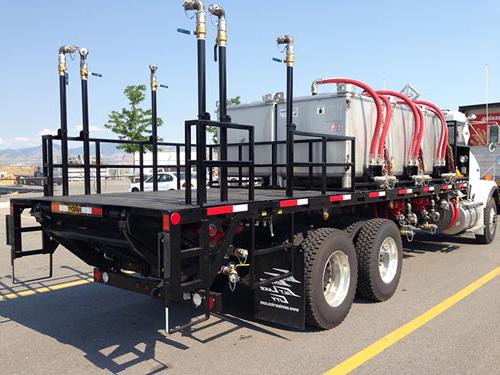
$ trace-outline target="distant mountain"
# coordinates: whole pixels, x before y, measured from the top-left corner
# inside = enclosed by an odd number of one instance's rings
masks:
[[[41,163],[42,159],[42,145],[16,149],[0,149],[0,165],[22,164],[31,165],[37,165]],[[123,151],[117,150],[115,144],[107,143],[101,143],[101,157],[110,157],[116,155],[123,154]],[[83,147],[75,147],[68,150],[70,156],[83,155]],[[53,145],[54,151],[54,158],[57,159],[60,153],[60,146],[56,144]],[[91,154],[95,153],[95,148],[93,144],[91,144]]]

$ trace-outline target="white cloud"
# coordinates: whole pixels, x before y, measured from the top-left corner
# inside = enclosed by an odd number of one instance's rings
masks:
[[[13,139],[14,141],[19,143],[28,142],[34,142],[38,141],[38,138],[22,137],[14,137]]]
[[[90,125],[89,127],[89,131],[92,132],[103,132],[107,130],[103,128],[102,127]],[[80,131],[83,129],[83,125],[80,124],[80,125],[75,126],[74,129],[75,130],[79,132]]]
[[[33,146],[37,145],[41,143],[41,141],[39,137],[13,137],[11,138],[0,138],[0,147],[4,149],[7,148],[20,148]]]
[[[48,128],[45,128],[38,132],[38,135],[55,135],[57,134],[57,130]]]

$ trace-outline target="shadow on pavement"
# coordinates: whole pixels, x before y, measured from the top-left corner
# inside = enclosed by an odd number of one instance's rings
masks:
[[[59,290],[17,298],[0,302],[0,325],[12,321],[55,339],[61,343],[75,347],[85,353],[85,358],[96,366],[114,373],[118,373],[138,364],[148,361],[152,363],[150,374],[162,371],[170,367],[168,363],[161,362],[156,358],[155,351],[159,343],[178,350],[190,350],[189,339],[204,345],[243,328],[281,338],[286,338],[264,328],[241,319],[247,317],[243,312],[247,309],[241,306],[230,309],[231,315],[221,314],[214,315],[209,321],[188,331],[168,337],[164,336],[164,308],[163,301],[113,288],[91,283]],[[186,309],[181,307],[173,310],[173,320],[185,318]],[[249,336],[247,331],[247,335],[240,335],[240,340]]]

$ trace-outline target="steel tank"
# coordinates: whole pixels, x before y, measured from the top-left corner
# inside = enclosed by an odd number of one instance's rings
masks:
[[[294,98],[293,113],[293,120],[297,130],[317,133],[347,136],[354,136],[356,140],[356,176],[362,176],[369,164],[369,150],[375,126],[376,116],[376,108],[372,99],[341,88],[337,93],[324,94]],[[269,102],[257,102],[228,108],[228,113],[234,122],[255,126],[255,142],[284,141],[286,137],[286,104],[283,99]],[[392,175],[402,175],[407,161],[414,130],[414,119],[411,110],[404,105],[396,104],[393,108],[391,123],[386,143],[392,163]],[[422,145],[422,152],[425,174],[432,174],[441,128],[440,120],[430,112],[424,111],[425,124]],[[352,160],[351,150],[349,142],[329,142],[327,149],[327,162],[344,162]],[[257,145],[255,150],[256,164],[271,164],[271,145]],[[295,162],[309,162],[308,144],[294,144]],[[228,135],[229,143],[248,143],[247,134],[234,132]],[[286,160],[285,144],[280,144],[277,148],[277,162],[284,165]],[[329,167],[326,172],[330,176],[346,176],[344,167]],[[321,145],[318,143],[313,146],[313,161],[321,162]],[[238,151],[236,146],[228,146],[228,160],[238,160]],[[256,168],[256,176],[267,176],[271,175],[271,167]],[[295,167],[294,176],[306,176],[309,172],[308,167]],[[312,172],[317,176],[321,176],[321,167],[315,167]],[[278,174],[284,178],[286,172],[284,167],[279,167]],[[243,153],[243,159],[249,157],[246,148]],[[296,136],[296,140],[312,138]],[[236,168],[229,173],[238,173]]]
[[[277,104],[281,99],[283,95],[273,95],[270,99],[263,99],[262,101],[238,105],[231,105],[227,108],[227,112],[230,117],[232,122],[235,123],[254,126],[254,137],[256,143],[263,142],[270,142],[277,140]],[[228,138],[228,160],[234,161],[239,159],[239,149],[238,145],[248,143],[248,132],[232,129],[228,129],[227,140]],[[256,144],[255,149],[255,165],[270,164],[272,160],[271,149],[271,144],[262,145]],[[255,169],[255,175],[262,177],[270,176],[272,172],[271,167],[260,167]],[[248,146],[242,146],[242,160],[248,160]],[[235,176],[239,170],[235,168],[229,168],[228,173]]]

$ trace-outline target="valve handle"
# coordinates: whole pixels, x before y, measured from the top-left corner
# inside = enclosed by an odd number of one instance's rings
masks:
[[[189,29],[177,28],[177,32],[189,35],[196,35],[196,31],[190,30]]]

